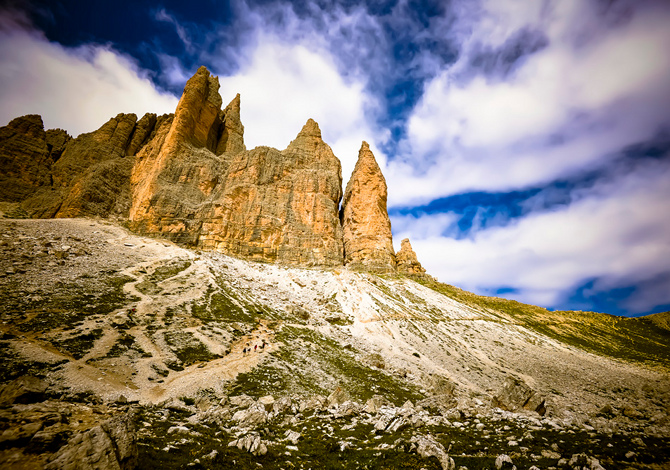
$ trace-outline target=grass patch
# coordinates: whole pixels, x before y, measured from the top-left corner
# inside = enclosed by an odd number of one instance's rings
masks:
[[[103,336],[103,329],[97,328],[89,332],[60,341],[54,341],[53,344],[60,350],[69,353],[76,359],[80,359],[86,355],[94,346],[96,340]]]
[[[183,366],[188,366],[197,362],[206,362],[215,359],[220,358],[221,356],[211,353],[207,347],[190,333],[182,331],[165,331],[164,336],[165,340],[177,357]]]
[[[3,318],[11,318],[21,331],[47,331],[60,328],[65,329],[70,329],[75,327],[86,318],[93,315],[106,315],[137,299],[126,295],[123,290],[123,286],[134,279],[128,276],[107,273],[97,277],[83,276],[71,282],[56,282],[52,289],[42,289],[29,295],[22,291],[21,286],[17,285],[0,292],[0,311]],[[29,319],[16,321],[16,313]]]
[[[452,286],[429,280],[416,280],[423,285],[476,309],[490,313],[562,342],[600,355],[652,365],[660,365],[670,368],[670,332],[647,317],[629,318],[594,312],[568,311],[550,311],[543,308],[514,301],[495,297],[480,296]]]

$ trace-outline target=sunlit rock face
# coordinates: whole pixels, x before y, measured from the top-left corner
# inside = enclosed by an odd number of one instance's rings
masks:
[[[396,264],[392,241],[391,225],[387,210],[387,186],[383,175],[367,142],[363,142],[359,154],[358,160],[348,183],[344,196],[342,212],[342,222],[344,237],[345,264],[351,267],[382,272],[394,272]]]
[[[266,146],[232,155],[226,159],[226,171],[220,184],[214,189],[211,203],[201,214],[203,223],[198,245],[204,248],[215,249],[239,256],[298,265],[342,265],[342,232],[338,217],[342,181],[340,163],[323,139],[317,123],[310,119],[289,146],[283,152]]]
[[[140,233],[159,234],[188,245],[217,250],[242,257],[302,265],[342,265],[342,233],[338,217],[338,207],[341,197],[341,164],[323,140],[317,123],[310,119],[292,143],[284,151],[262,146],[247,152],[243,140],[243,127],[240,120],[240,99],[239,94],[222,112],[217,80],[203,66],[188,82],[169,129],[163,128],[138,156],[131,178],[133,204],[130,211],[131,227]]]

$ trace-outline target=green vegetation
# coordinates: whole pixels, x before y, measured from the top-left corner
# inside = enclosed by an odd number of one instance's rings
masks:
[[[106,315],[136,299],[125,294],[122,287],[134,278],[118,274],[113,271],[104,273],[97,277],[83,276],[69,283],[56,282],[53,287],[35,291],[28,295],[23,292],[20,285],[10,285],[0,293],[0,315],[11,318],[15,321],[19,329],[23,331],[47,331],[59,328],[72,329],[78,325],[86,318],[93,315]],[[23,321],[16,322],[14,316],[18,312],[22,312]]]
[[[191,333],[183,331],[165,331],[164,336],[165,340],[177,357],[183,366],[188,366],[197,362],[204,362],[219,358],[222,356],[211,353],[208,348]]]
[[[47,373],[55,369],[62,364],[69,361],[63,360],[54,363],[24,360],[12,348],[9,341],[3,341],[13,339],[11,335],[5,334],[0,342],[0,361],[3,365],[0,368],[0,384],[8,382],[25,375],[30,375],[42,378],[46,377]]]
[[[152,357],[152,355],[144,350],[139,344],[137,344],[134,337],[122,331],[120,336],[112,347],[108,352],[105,357],[109,358],[118,357],[130,351],[135,351],[142,357]]]
[[[399,406],[407,400],[415,401],[424,398],[417,388],[392,375],[365,365],[352,353],[333,340],[311,329],[292,326],[285,326],[277,333],[276,340],[286,345],[273,354],[274,358],[272,362],[261,364],[247,374],[239,374],[231,389],[237,394],[246,393],[252,396],[260,396],[270,393],[277,395],[296,394],[307,396],[318,394],[329,395],[336,384],[340,385],[356,400],[364,402],[375,394],[382,395]]]
[[[190,267],[192,263],[188,260],[178,260],[171,263],[157,267],[152,274],[148,276],[148,280],[155,284],[175,276]]]
[[[668,314],[661,314],[657,317],[629,318],[594,312],[568,311],[550,311],[543,308],[497,297],[480,296],[452,286],[428,280],[419,280],[423,285],[474,308],[528,328],[565,343],[600,355],[652,365],[660,365],[670,368],[670,330],[660,326]]]

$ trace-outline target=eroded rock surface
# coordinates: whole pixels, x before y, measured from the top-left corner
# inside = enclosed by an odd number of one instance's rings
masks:
[[[197,245],[247,258],[301,265],[342,265],[342,234],[337,210],[341,195],[341,165],[329,146],[323,141],[317,123],[310,119],[298,135],[283,152],[265,146],[236,154],[227,160],[227,173],[224,181],[216,188],[211,203],[201,216],[204,224]]]
[[[54,130],[45,133],[42,118],[38,115],[26,115],[13,120],[6,126],[0,128],[0,194],[0,200],[9,201],[22,201],[42,186],[50,186],[50,168],[62,151],[62,148],[69,137],[63,130]]]
[[[412,247],[408,238],[406,238],[401,241],[401,249],[396,253],[397,269],[399,273],[410,275],[424,275],[426,271],[418,261],[417,256]]]
[[[187,245],[217,250],[247,258],[301,265],[342,265],[342,236],[337,210],[341,195],[341,165],[329,147],[322,139],[317,123],[310,119],[292,143],[284,151],[262,146],[246,152],[243,140],[243,127],[239,118],[240,104],[239,94],[222,112],[217,80],[203,66],[188,83],[169,129],[163,127],[139,155],[131,177],[133,200],[130,216],[132,228],[141,233],[157,234]]]
[[[344,241],[345,264],[352,267],[361,267],[368,270],[383,272],[394,272],[396,264],[392,241],[391,225],[387,210],[387,186],[383,175],[367,142],[363,142],[359,154],[358,160],[348,183],[344,196],[342,214],[342,221]]]

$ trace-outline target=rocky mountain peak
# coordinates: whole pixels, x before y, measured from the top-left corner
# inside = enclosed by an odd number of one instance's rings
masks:
[[[387,210],[387,187],[385,179],[368,144],[363,142],[359,152],[359,157],[345,191],[341,218],[342,222],[344,237],[345,264],[375,271],[390,272],[395,270],[395,258],[392,242],[391,225]]]
[[[320,139],[322,138],[320,129],[318,123],[311,118],[309,118],[298,135],[298,136],[309,137],[315,137]]]
[[[219,87],[218,77],[212,76],[206,67],[202,66],[187,82],[175,112],[175,116],[170,133],[167,139],[167,145],[175,145],[181,143],[187,143],[199,148],[203,147],[215,152],[220,123],[219,114],[222,104],[222,99],[218,91]]]

